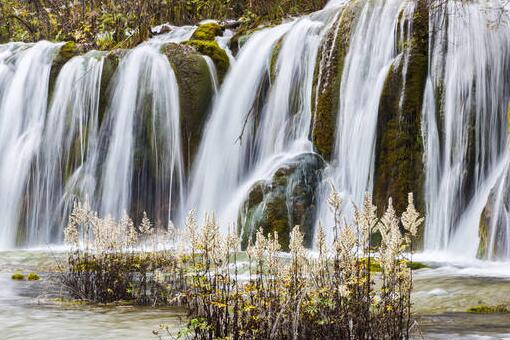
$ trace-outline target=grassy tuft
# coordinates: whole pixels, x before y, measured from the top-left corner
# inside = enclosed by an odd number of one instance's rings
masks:
[[[12,280],[16,280],[21,281],[25,279],[25,278],[24,274],[23,274],[19,272],[12,274],[11,278]]]
[[[32,272],[28,274],[27,279],[29,281],[35,281],[40,280],[40,276],[36,273],[34,272]]]

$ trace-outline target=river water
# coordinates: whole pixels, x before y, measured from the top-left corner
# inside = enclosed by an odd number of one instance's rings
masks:
[[[163,323],[176,331],[186,323],[186,315],[184,310],[176,308],[159,308],[124,306],[94,306],[60,301],[59,287],[53,284],[44,273],[54,268],[63,254],[61,250],[38,249],[0,252],[0,319],[1,339],[110,339],[158,339],[151,333]],[[480,304],[510,304],[510,265],[506,263],[471,262],[466,264],[462,260],[445,262],[440,256],[417,256],[421,260],[425,257],[434,268],[414,271],[414,309],[420,332],[415,327],[414,338],[420,339],[422,334],[424,339],[510,339],[510,314],[472,314],[464,312],[467,308]],[[11,279],[12,273],[20,271],[26,274],[33,271],[41,274],[42,278],[38,281],[15,281]]]

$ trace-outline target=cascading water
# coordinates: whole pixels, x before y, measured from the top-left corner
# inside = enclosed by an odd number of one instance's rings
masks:
[[[53,240],[61,240],[63,233],[63,218],[73,202],[65,199],[64,183],[67,178],[73,178],[73,172],[79,172],[84,181],[95,174],[83,164],[88,157],[87,150],[96,145],[97,141],[100,84],[104,60],[104,56],[100,54],[88,53],[90,54],[73,58],[63,66],[56,81],[49,110],[45,120],[40,149],[36,159],[28,190],[30,199],[27,208],[26,223],[27,227],[27,241],[28,245],[39,244]],[[74,195],[80,194],[82,198],[91,197],[95,182],[86,184],[82,191],[74,191]]]
[[[101,133],[101,145],[108,145],[104,163],[101,172],[100,212],[105,215],[109,214],[118,219],[129,210],[133,193],[132,189],[137,187],[134,179],[139,180],[139,188],[152,183],[143,181],[156,181],[155,185],[163,190],[161,197],[153,197],[154,200],[167,200],[172,203],[172,190],[168,191],[163,188],[170,189],[175,180],[177,184],[177,198],[181,200],[182,176],[182,157],[180,147],[179,118],[179,103],[176,79],[167,58],[151,45],[144,45],[135,49],[121,62],[115,82],[112,100],[105,118],[105,128]],[[152,165],[143,150],[141,154],[134,155],[137,147],[148,148],[150,153],[157,158]],[[144,145],[138,147],[136,137],[144,138]],[[156,166],[152,175],[144,171],[144,167],[150,168]],[[152,132],[146,135],[137,136],[146,129]],[[141,166],[134,168],[134,161],[142,162]],[[142,191],[140,198],[148,199]],[[160,127],[161,131],[155,129],[156,125]],[[140,171],[136,177],[134,171]],[[159,178],[149,178],[156,175]]]
[[[101,189],[99,196],[95,201],[101,214],[119,218],[129,211],[138,221],[143,212],[147,211],[157,224],[166,227],[169,222],[171,209],[180,210],[179,206],[184,202],[183,182],[184,176],[180,129],[179,93],[176,77],[167,57],[160,52],[161,45],[171,42],[180,42],[189,38],[194,31],[193,27],[176,28],[170,33],[143,44],[131,51],[122,60],[113,83],[113,94],[101,133],[100,141],[97,153],[101,154],[106,147],[106,153],[100,163]],[[166,211],[161,209],[166,206]]]
[[[76,200],[87,201],[103,213],[118,217],[127,210],[139,214],[149,206],[154,207],[149,213],[156,218],[156,222],[167,226],[171,208],[177,209],[183,201],[183,176],[180,140],[178,88],[174,73],[167,58],[159,51],[162,44],[189,39],[195,27],[182,27],[160,36],[130,52],[122,59],[111,87],[112,96],[107,107],[100,107],[100,98],[108,94],[102,86],[102,72],[106,54],[95,52],[72,58],[61,68],[55,83],[50,84],[50,72],[61,45],[43,41],[34,45],[14,43],[0,46],[0,139],[2,143],[0,147],[0,181],[3,221],[0,231],[0,248],[10,248],[16,245],[35,245],[62,240],[65,217]]]
[[[214,105],[210,119],[205,128],[201,145],[193,172],[188,200],[186,207],[196,209],[200,215],[208,211],[219,212],[231,199],[245,172],[245,168],[251,159],[249,147],[255,117],[252,113],[259,89],[267,74],[273,47],[290,27],[289,23],[272,29],[268,29],[255,33],[242,49],[233,68],[227,76]]]
[[[351,36],[349,47],[344,66],[340,88],[339,110],[337,116],[336,144],[332,164],[322,186],[322,202],[319,214],[319,221],[331,225],[331,215],[326,203],[330,191],[329,187],[332,183],[346,202],[345,209],[351,209],[351,203],[360,205],[366,192],[372,192],[374,169],[374,162],[379,105],[384,84],[391,66],[401,62],[405,63],[405,50],[399,54],[397,48],[398,41],[396,32],[403,31],[402,26],[405,20],[401,20],[401,14],[411,22],[415,3],[397,0],[391,0],[382,2],[365,2]]]
[[[3,59],[4,66],[12,69],[11,74],[4,74],[10,71],[4,71],[1,79],[5,88],[0,108],[0,213],[2,217],[2,226],[0,233],[0,247],[5,248],[15,247],[17,237],[23,237],[23,229],[18,228],[23,207],[27,202],[23,199],[30,170],[41,141],[48,98],[49,78],[53,59],[59,48],[58,44],[43,41],[31,46],[21,46],[22,51],[13,56],[14,60]]]
[[[145,210],[157,224],[165,227],[171,218],[180,223],[187,210],[196,209],[199,215],[215,211],[223,227],[234,221],[260,223],[265,208],[280,207],[286,224],[301,223],[307,218],[315,218],[317,182],[322,180],[317,220],[330,224],[327,195],[331,181],[347,203],[361,204],[364,193],[378,189],[380,159],[393,151],[378,154],[385,132],[385,119],[394,119],[392,123],[422,122],[423,154],[425,172],[424,197],[427,219],[424,235],[425,249],[495,259],[510,258],[510,154],[507,147],[510,82],[506,80],[510,67],[510,32],[506,18],[488,7],[494,2],[459,4],[453,1],[423,11],[430,14],[428,67],[427,80],[418,85],[421,115],[406,111],[413,82],[414,22],[422,13],[419,2],[402,0],[370,1],[334,0],[322,10],[270,28],[261,28],[251,35],[235,58],[228,47],[234,32],[227,30],[215,40],[230,60],[230,71],[218,80],[214,55],[203,56],[189,43],[166,50],[168,43],[180,43],[190,39],[196,27],[164,26],[167,31],[129,51],[108,53],[92,52],[69,60],[61,69],[55,83],[52,65],[61,45],[44,42],[33,44],[10,43],[0,46],[0,217],[0,248],[60,241],[65,217],[76,200],[88,200],[94,209],[119,219],[126,211],[137,221]],[[315,143],[320,96],[334,86],[332,137],[329,153],[323,153]],[[315,211],[304,219],[294,214],[294,189],[315,197],[297,202],[298,209]],[[264,197],[255,207],[245,205],[257,187]],[[193,90],[214,98],[185,98]],[[324,162],[315,151],[330,161],[323,176]],[[284,173],[283,185],[275,180],[278,173]],[[106,83],[103,70],[113,67]],[[407,126],[397,133],[415,131]],[[403,168],[392,167],[389,175]],[[398,82],[395,90],[387,83]]]
[[[206,127],[197,162],[193,174],[187,209],[196,208],[200,216],[206,212],[216,212],[223,225],[236,221],[242,204],[254,184],[259,181],[269,179],[280,166],[297,155],[314,151],[309,138],[311,115],[311,95],[316,58],[322,35],[335,15],[337,8],[333,8],[278,26],[255,33],[243,47],[218,96],[211,118]]]
[[[426,250],[444,250],[469,257],[476,257],[479,240],[479,226],[480,216],[492,189],[503,173],[507,155],[507,110],[510,97],[510,84],[507,77],[510,65],[510,32],[507,20],[498,20],[499,11],[489,9],[481,3],[472,3],[461,6],[454,2],[450,2],[433,13],[430,19],[432,30],[430,44],[430,72],[426,89],[424,111],[424,132],[426,143],[426,205],[427,219],[424,238]]]
[[[211,81],[213,85],[214,93],[217,94],[219,87],[219,81],[217,73],[217,70],[213,60],[208,56],[203,56],[203,57],[207,64],[209,70]]]

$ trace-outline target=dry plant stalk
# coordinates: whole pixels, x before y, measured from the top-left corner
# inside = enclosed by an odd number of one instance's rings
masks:
[[[184,229],[165,232],[155,232],[146,215],[138,229],[127,216],[117,222],[109,218],[100,218],[85,205],[76,205],[66,230],[66,241],[73,246],[64,273],[65,283],[72,288],[75,296],[101,302],[130,299],[143,303],[185,304],[189,312],[190,320],[187,327],[174,335],[165,327],[154,333],[161,338],[215,339],[409,339],[411,307],[412,274],[408,252],[423,220],[414,207],[413,196],[409,195],[407,209],[399,219],[390,199],[385,213],[379,217],[371,197],[366,195],[362,206],[354,208],[351,218],[342,215],[343,203],[337,192],[333,190],[329,202],[335,221],[331,231],[334,236],[332,244],[327,244],[325,227],[320,224],[316,233],[315,251],[303,247],[303,235],[298,225],[290,232],[290,253],[282,253],[277,233],[265,235],[260,228],[244,253],[234,225],[227,234],[222,234],[214,216],[206,215],[203,225],[199,226],[193,212],[188,215]],[[158,243],[173,241],[181,249],[160,250]],[[377,232],[381,234],[381,243],[376,247],[372,242],[372,235]]]

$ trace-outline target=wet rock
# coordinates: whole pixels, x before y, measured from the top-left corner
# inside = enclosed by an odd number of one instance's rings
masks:
[[[326,35],[319,51],[319,56],[315,70],[313,94],[315,98],[312,102],[314,105],[313,113],[312,140],[317,151],[325,160],[330,160],[334,147],[336,132],[336,124],[340,98],[339,97],[341,81],[345,58],[347,54],[352,30],[356,26],[356,22],[361,8],[361,2],[357,1],[353,1],[346,6],[339,15],[338,19],[332,26]]]
[[[102,69],[100,89],[100,95],[98,112],[99,116],[99,125],[100,127],[108,107],[109,101],[112,95],[110,87],[111,80],[112,80],[116,72],[122,58],[127,52],[127,50],[117,49],[108,53],[104,58],[103,69]]]
[[[413,17],[411,39],[399,41],[402,51],[407,47],[409,52],[407,69],[404,73],[404,64],[405,52],[401,52],[402,57],[391,67],[386,79],[380,101],[378,114],[374,187],[374,200],[381,212],[385,209],[389,197],[393,197],[393,203],[398,214],[403,212],[407,205],[407,194],[413,191],[418,211],[424,211],[423,184],[424,186],[423,144],[421,127],[422,121],[421,113],[427,73],[428,61],[428,8],[426,3],[421,0],[417,2]]]
[[[71,41],[63,44],[58,51],[57,55],[55,55],[50,72],[49,83],[48,103],[51,102],[53,92],[56,82],[56,80],[60,71],[66,62],[70,60],[73,57],[79,54],[80,52],[76,43]]]
[[[260,226],[266,234],[277,232],[283,249],[288,251],[290,232],[294,226],[299,225],[304,235],[305,246],[312,247],[314,226],[317,209],[317,190],[322,178],[322,173],[325,163],[320,155],[313,153],[308,153],[297,156],[279,168],[269,180],[256,183],[251,190],[244,204],[239,217],[239,230],[242,241],[242,246],[246,247],[249,241]]]
[[[179,87],[181,114],[181,128],[184,160],[187,168],[190,168],[198,149],[203,129],[214,92],[207,64],[203,57],[191,46],[180,44],[167,44],[162,50],[167,56],[174,69]]]
[[[504,252],[508,250],[506,242],[509,242],[509,236],[506,231],[508,227],[508,211],[510,211],[510,171],[508,168],[501,179],[495,185],[490,194],[480,217],[479,226],[479,244],[477,252],[477,258],[485,260],[496,260],[500,259],[503,260],[509,255]]]
[[[190,40],[213,41],[214,41],[216,36],[221,36],[222,32],[223,34],[224,29],[221,25],[215,22],[207,22],[209,23],[202,24],[196,29],[192,36]]]
[[[191,40],[185,43],[194,47],[198,52],[202,54],[210,57],[214,63],[217,70],[218,78],[220,84],[222,83],[225,76],[230,66],[230,62],[227,54],[219,45],[216,41]]]

